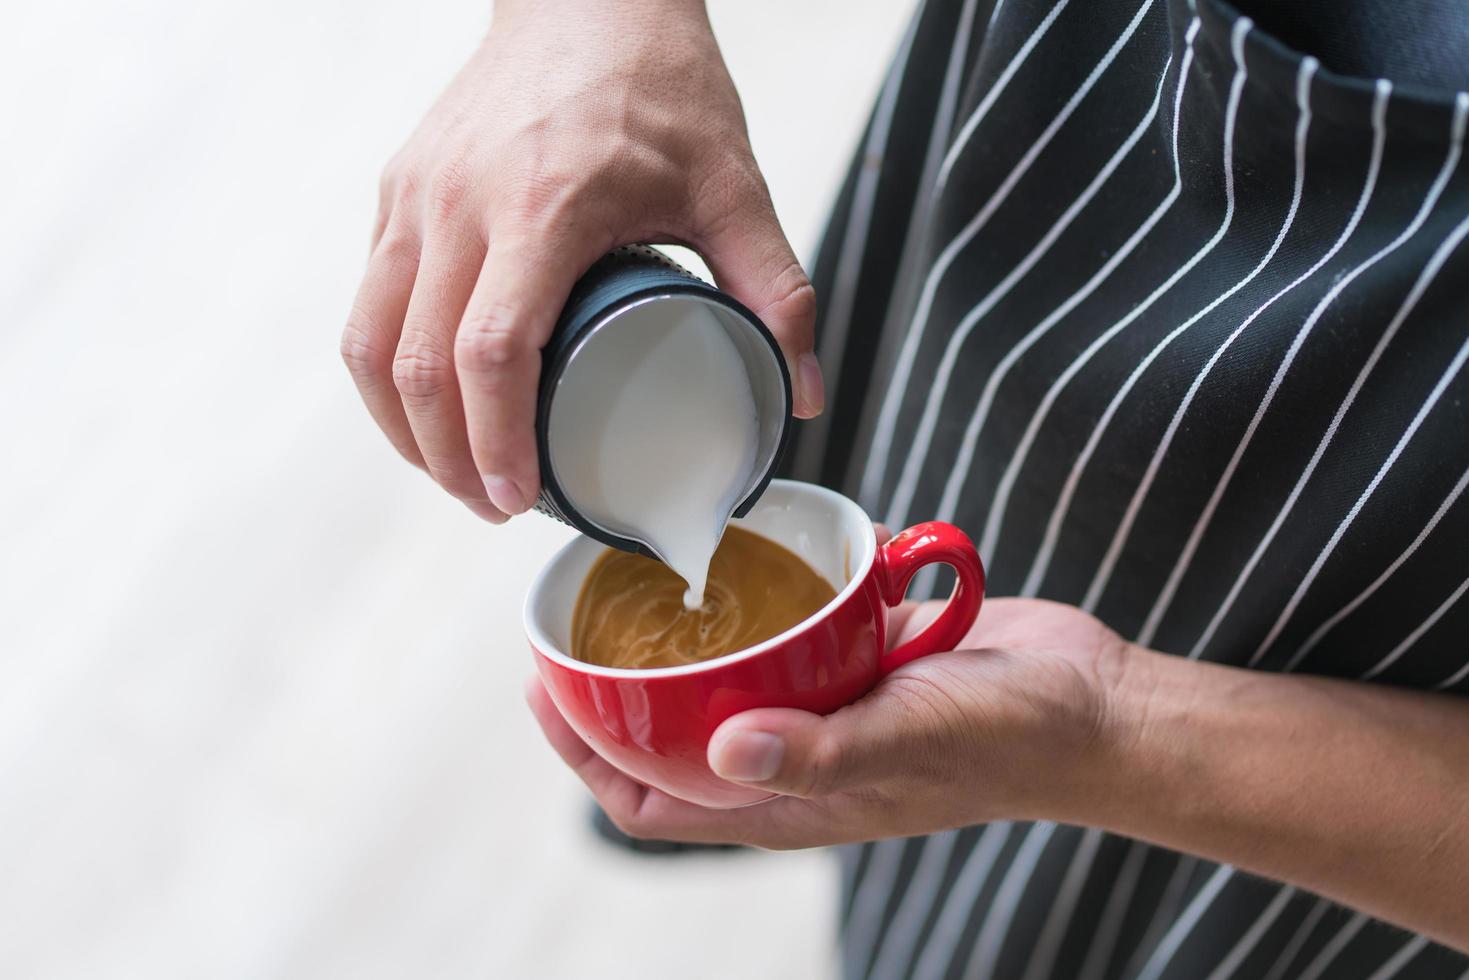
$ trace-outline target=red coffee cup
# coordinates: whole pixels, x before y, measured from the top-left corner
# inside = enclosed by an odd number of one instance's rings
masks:
[[[585,663],[569,656],[573,609],[589,569],[605,547],[585,536],[566,545],[536,577],[525,603],[524,622],[540,676],[564,719],[599,755],[636,780],[698,805],[721,808],[743,806],[769,798],[771,794],[723,781],[707,767],[708,739],[722,722],[736,713],[759,707],[789,707],[825,714],[861,698],[886,674],[917,657],[954,648],[973,624],[982,602],[985,575],[974,545],[960,529],[946,523],[926,522],[902,531],[879,549],[871,521],[857,504],[830,489],[778,479],[738,524],[795,552],[836,587],[838,596],[805,621],[758,645],[716,659],[677,667],[626,670]],[[943,611],[921,634],[887,651],[888,610],[902,601],[907,585],[918,569],[934,562],[954,567],[958,581]]]

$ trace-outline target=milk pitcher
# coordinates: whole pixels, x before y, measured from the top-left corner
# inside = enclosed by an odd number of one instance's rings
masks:
[[[611,547],[669,561],[602,499],[610,491],[600,483],[621,454],[636,451],[640,466],[649,469],[642,487],[653,496],[679,475],[706,461],[699,454],[729,452],[723,428],[727,415],[753,416],[753,423],[740,429],[750,454],[725,506],[724,518],[744,516],[764,492],[788,440],[792,415],[792,388],[785,360],[772,333],[748,308],[651,247],[636,245],[620,247],[597,261],[576,284],[543,351],[536,429],[542,487],[536,509]],[[689,384],[668,404],[661,404],[648,427],[630,436],[625,426],[615,440],[588,441],[577,428],[596,428],[645,368],[644,356],[656,356],[648,337],[659,337],[665,353],[668,341],[651,320],[676,318],[685,333],[694,328],[703,334],[722,365],[738,364],[743,370],[722,370],[717,380],[707,374],[706,358],[687,354],[668,371],[688,375]],[[605,380],[626,371],[627,384],[608,386]],[[689,427],[700,423],[715,430],[704,437]],[[589,376],[604,379],[591,385]]]

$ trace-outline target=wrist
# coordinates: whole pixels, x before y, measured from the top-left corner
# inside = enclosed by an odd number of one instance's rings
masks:
[[[1043,805],[1042,817],[1060,822],[1111,829],[1119,820],[1118,810],[1128,805],[1142,789],[1147,766],[1150,715],[1162,681],[1160,660],[1171,659],[1133,643],[1121,642],[1098,657],[1089,674],[1090,698],[1086,710],[1076,712],[1069,725],[1073,749],[1067,754],[1073,763],[1065,768],[1063,778],[1050,781],[1056,792]]]
[[[1073,821],[1127,835],[1155,839],[1162,828],[1203,819],[1220,804],[1215,781],[1228,778],[1229,773],[1204,773],[1215,765],[1214,748],[1237,738],[1231,718],[1241,702],[1250,702],[1259,677],[1247,672],[1160,653],[1130,643],[1105,686],[1105,720],[1100,724],[1085,785],[1086,799]]]

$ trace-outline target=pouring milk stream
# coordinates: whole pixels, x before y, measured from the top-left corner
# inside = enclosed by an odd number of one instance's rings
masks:
[[[731,515],[753,481],[759,435],[756,405],[746,364],[725,327],[709,304],[689,298],[646,303],[608,330],[594,334],[562,374],[548,432],[561,488],[585,516],[610,531],[644,542],[688,583],[683,602],[688,610],[702,606],[708,566]]]

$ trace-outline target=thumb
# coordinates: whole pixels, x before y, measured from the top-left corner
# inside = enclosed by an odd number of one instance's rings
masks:
[[[790,371],[795,415],[806,419],[820,414],[826,402],[821,368],[814,352],[815,292],[782,231],[764,182],[752,165],[750,175],[741,179],[726,212],[708,223],[713,230],[697,244],[718,285],[752,310],[768,327],[781,348]]]
[[[711,737],[707,757],[711,770],[726,780],[753,785],[786,795],[810,798],[870,786],[887,778],[901,767],[897,731],[899,723],[880,698],[868,697],[827,717],[795,709],[771,708],[750,710],[726,720]]]

